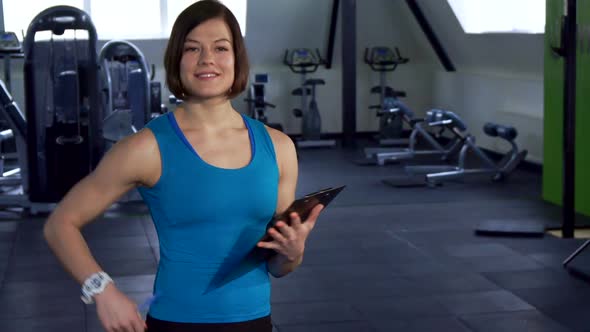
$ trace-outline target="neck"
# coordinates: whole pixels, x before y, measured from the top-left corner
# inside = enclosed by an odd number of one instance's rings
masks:
[[[219,129],[230,126],[234,124],[239,115],[233,108],[229,100],[225,99],[221,100],[191,101],[192,100],[185,101],[178,110],[185,126],[193,128],[212,129]]]

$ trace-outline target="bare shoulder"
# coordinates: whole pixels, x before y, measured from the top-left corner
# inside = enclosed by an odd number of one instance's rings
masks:
[[[131,181],[136,183],[149,186],[156,183],[161,171],[161,166],[159,148],[155,136],[151,130],[145,128],[140,131],[123,139],[113,146],[103,158],[100,163],[95,172],[101,175],[106,175],[111,176],[113,172],[125,177],[127,181]]]
[[[283,132],[267,126],[265,126],[272,140],[277,156],[281,155],[282,156],[286,154],[289,155],[295,153],[295,146],[291,138]]]
[[[291,138],[289,136],[282,132],[273,128],[266,126],[266,128],[272,141],[274,146],[280,173],[282,175],[286,172],[293,173],[293,170],[296,174],[297,166],[297,155],[295,145]]]

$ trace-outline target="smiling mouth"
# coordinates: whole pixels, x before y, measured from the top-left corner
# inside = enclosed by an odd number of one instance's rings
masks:
[[[214,73],[205,73],[201,74],[196,74],[195,76],[198,78],[213,78],[219,76],[218,74]]]

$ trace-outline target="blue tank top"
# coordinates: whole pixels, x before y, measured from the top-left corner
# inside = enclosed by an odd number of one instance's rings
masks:
[[[244,257],[266,231],[266,227],[275,212],[277,202],[279,173],[273,144],[264,124],[243,115],[250,139],[251,159],[247,166],[237,169],[224,169],[206,163],[192,147],[180,129],[172,112],[148,122],[147,126],[154,134],[158,144],[161,158],[161,177],[153,187],[139,187],[139,192],[148,206],[158,234],[160,249],[160,260],[154,286],[155,299],[148,313],[156,319],[178,322],[197,323],[222,323],[244,321],[259,318],[270,314],[270,282],[266,264],[262,264],[250,272],[220,287],[211,290],[209,286],[222,267],[232,266]]]

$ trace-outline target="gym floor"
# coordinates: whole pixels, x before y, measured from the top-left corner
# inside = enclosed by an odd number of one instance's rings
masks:
[[[402,175],[401,166],[361,167],[350,162],[359,156],[357,152],[335,149],[300,151],[300,173],[298,196],[329,186],[348,185],[322,215],[308,242],[304,263],[297,271],[284,278],[272,280],[272,318],[277,332],[413,331],[528,331],[541,332],[590,331],[590,283],[581,276],[574,276],[562,268],[561,262],[585,240],[559,239],[550,235],[539,238],[482,237],[474,235],[474,228],[482,221],[493,219],[536,220],[550,226],[560,226],[560,209],[541,200],[541,174],[519,169],[506,183],[494,183],[482,178],[460,182],[453,182],[437,188],[418,187],[396,188],[381,184],[382,179]],[[7,213],[0,224],[0,326],[2,331],[102,331],[93,306],[86,306],[79,300],[79,287],[64,271],[50,252],[42,237],[43,219],[15,220]],[[159,257],[157,235],[144,206],[140,204],[126,204],[107,212],[104,217],[85,228],[83,232],[95,256],[104,269],[113,276],[118,286],[140,304],[150,295]],[[590,271],[590,249],[571,264],[581,271]],[[590,224],[587,219],[579,218],[578,223]]]

